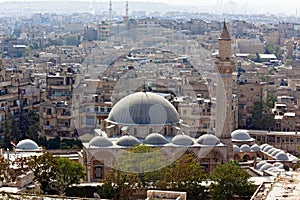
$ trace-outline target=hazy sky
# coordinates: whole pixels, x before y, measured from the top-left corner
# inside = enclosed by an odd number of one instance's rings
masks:
[[[223,2],[223,4],[230,1],[237,2],[235,3],[241,7],[238,8],[242,8],[241,12],[250,12],[254,10],[259,11],[261,12],[259,13],[274,13],[272,12],[281,13],[291,14],[296,15],[294,14],[299,13],[297,16],[300,16],[300,6],[299,0],[128,0],[130,5],[130,2],[156,2],[154,3],[160,2],[167,3],[173,5],[183,5],[194,6],[196,7],[202,5],[216,5],[218,1],[219,2]],[[109,2],[109,0],[76,0],[79,1],[102,2]],[[44,1],[42,0],[0,0],[0,2],[9,1]],[[112,0],[112,2],[124,2],[127,0]],[[66,0],[66,2],[71,1],[73,0]],[[50,1],[48,0],[43,0],[46,1]],[[297,12],[296,11],[297,8]]]

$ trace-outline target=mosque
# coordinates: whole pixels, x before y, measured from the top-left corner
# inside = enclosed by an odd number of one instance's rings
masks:
[[[232,73],[235,69],[235,63],[231,56],[231,39],[225,21],[219,39],[219,54],[215,63],[219,73],[217,88],[217,103],[216,128],[215,132],[202,135],[198,138],[194,138],[188,135],[189,131],[187,126],[185,126],[174,106],[166,99],[158,94],[146,91],[136,92],[125,97],[115,104],[101,128],[95,130],[96,136],[86,143],[83,143],[83,149],[79,154],[79,161],[85,166],[87,171],[86,181],[91,182],[100,181],[111,168],[115,166],[120,155],[127,150],[141,144],[160,149],[166,161],[173,161],[181,155],[185,153],[189,153],[193,155],[203,167],[206,173],[211,173],[218,163],[225,163],[233,159],[245,165],[253,168],[256,174],[263,175],[264,169],[281,170],[284,163],[290,168],[297,158],[293,156],[266,144],[260,146],[255,143],[255,139],[251,138],[247,130],[237,130],[233,131],[233,110],[232,101],[233,97],[232,90]],[[271,162],[260,161],[264,159]],[[280,167],[277,161],[281,161]]]
[[[79,153],[79,161],[87,168],[87,182],[98,181],[102,179],[111,167],[117,163],[119,155],[125,150],[139,144],[143,144],[160,149],[166,160],[174,160],[184,153],[189,153],[195,156],[208,174],[215,168],[218,163],[226,163],[233,158],[233,149],[231,137],[232,127],[232,73],[235,69],[235,65],[234,61],[231,57],[231,39],[225,23],[224,22],[221,34],[219,38],[219,55],[217,58],[216,65],[220,73],[217,100],[217,110],[225,114],[217,114],[216,121],[225,126],[216,126],[216,133],[208,133],[203,135],[198,138],[194,138],[188,135],[188,127],[184,125],[178,113],[175,108],[169,101],[158,94],[146,91],[136,92],[125,97],[115,104],[104,124],[101,130],[95,130],[97,136],[91,139],[88,143],[84,143],[82,152]]]

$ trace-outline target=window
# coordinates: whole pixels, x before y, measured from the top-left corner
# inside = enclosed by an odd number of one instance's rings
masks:
[[[276,142],[279,143],[280,143],[280,137],[277,137]]]
[[[137,128],[134,128],[134,134],[136,137],[137,133]]]
[[[94,178],[98,179],[102,179],[103,177],[103,166],[95,166],[94,169]]]
[[[94,123],[94,116],[86,116],[86,125],[92,126],[96,125]]]
[[[51,115],[52,112],[51,109],[47,109],[47,115]]]
[[[105,112],[105,108],[104,107],[100,107],[100,111],[101,113]]]
[[[153,128],[150,128],[149,131],[149,133],[153,133]]]

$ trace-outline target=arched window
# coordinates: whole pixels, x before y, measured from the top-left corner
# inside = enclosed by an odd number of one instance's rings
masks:
[[[134,136],[138,135],[137,134],[137,128],[134,128]]]
[[[152,133],[153,133],[153,128],[149,128],[149,134]]]

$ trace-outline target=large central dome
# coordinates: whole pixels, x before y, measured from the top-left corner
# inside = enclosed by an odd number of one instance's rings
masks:
[[[173,105],[167,100],[161,96],[157,94],[149,92],[139,92],[132,94],[125,97],[115,104],[106,120],[120,124],[124,124],[135,125],[133,124],[142,125],[156,125],[175,124],[180,122],[179,115]]]

